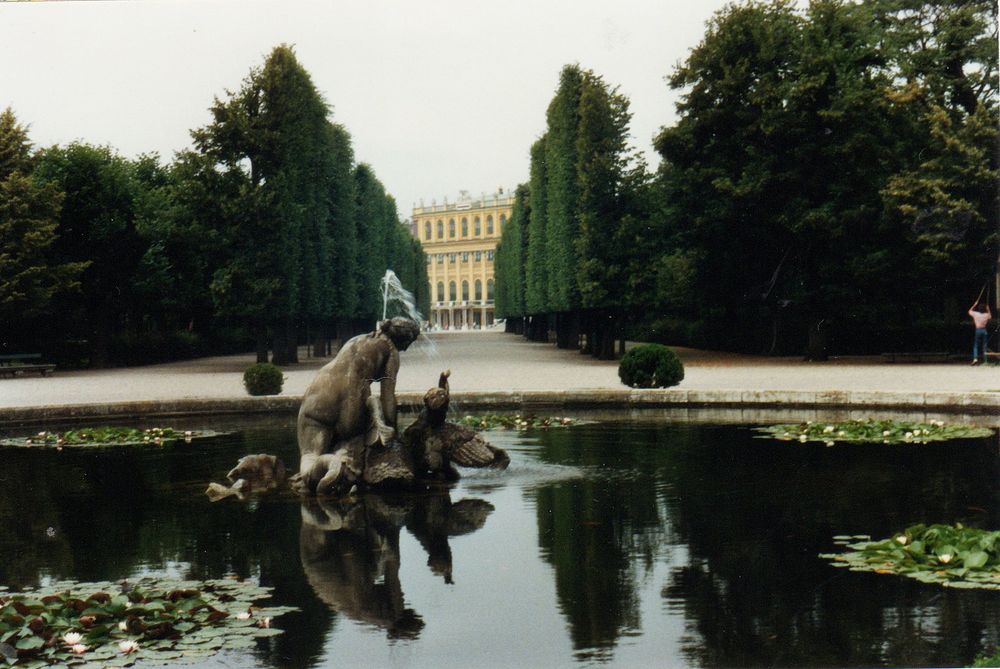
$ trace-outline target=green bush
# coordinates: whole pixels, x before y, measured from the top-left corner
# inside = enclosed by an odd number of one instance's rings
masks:
[[[640,344],[629,350],[622,358],[619,368],[619,376],[623,383],[631,387],[648,388],[662,388],[677,385],[684,377],[683,365],[675,353],[668,347],[658,344]]]
[[[255,396],[264,395],[275,395],[281,392],[284,378],[280,369],[271,363],[258,363],[245,370],[243,380],[248,394]]]

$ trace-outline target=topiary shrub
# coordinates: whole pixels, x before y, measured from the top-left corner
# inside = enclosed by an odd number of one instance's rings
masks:
[[[658,344],[640,344],[629,350],[622,358],[619,368],[619,376],[622,382],[630,387],[645,388],[663,388],[677,385],[684,377],[684,370],[683,365],[675,353],[668,347]]]
[[[284,377],[280,369],[271,363],[257,363],[248,368],[244,373],[243,379],[245,387],[248,393],[253,396],[281,394]]]

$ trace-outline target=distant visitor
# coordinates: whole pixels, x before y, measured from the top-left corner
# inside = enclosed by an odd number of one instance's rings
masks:
[[[972,365],[978,365],[981,361],[986,363],[986,358],[988,335],[987,326],[992,317],[988,304],[978,300],[969,310],[968,314],[972,317],[975,327],[972,358]]]

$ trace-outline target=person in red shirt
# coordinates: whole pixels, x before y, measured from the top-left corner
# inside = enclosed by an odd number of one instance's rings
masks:
[[[972,365],[976,365],[980,363],[980,359],[982,356],[982,362],[986,362],[987,326],[992,317],[988,305],[978,301],[969,309],[968,313],[972,318],[974,322],[975,328]]]

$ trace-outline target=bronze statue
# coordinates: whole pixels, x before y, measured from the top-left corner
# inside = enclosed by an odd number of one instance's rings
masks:
[[[510,462],[506,452],[490,445],[474,430],[445,420],[450,401],[449,377],[450,370],[441,373],[437,387],[429,389],[424,396],[424,407],[417,420],[404,431],[402,438],[413,464],[415,474],[419,479],[453,481],[460,477],[452,463],[468,467],[485,467],[505,469]]]
[[[374,332],[352,338],[340,350],[334,359],[322,368],[306,391],[298,416],[297,433],[300,455],[300,470],[293,483],[302,492],[329,494],[348,491],[355,484],[362,481],[369,449],[378,445],[384,448],[392,448],[396,437],[396,409],[395,384],[399,366],[399,351],[405,351],[420,334],[417,322],[402,318],[383,320]],[[373,382],[381,383],[378,402],[372,396],[370,386]]]
[[[428,391],[424,398],[425,407],[416,421],[400,437],[397,431],[395,384],[399,366],[399,351],[404,351],[419,335],[419,325],[403,317],[382,321],[374,332],[349,339],[331,362],[324,366],[306,391],[298,416],[297,435],[300,453],[300,470],[289,482],[302,494],[341,495],[356,489],[401,489],[426,481],[452,481],[459,477],[452,463],[465,466],[505,468],[509,462],[506,453],[487,444],[475,431],[445,420],[450,398],[448,383],[449,371],[442,373],[437,387]],[[377,400],[371,395],[372,382],[380,382],[380,393]]]

